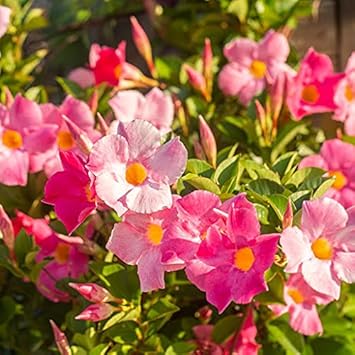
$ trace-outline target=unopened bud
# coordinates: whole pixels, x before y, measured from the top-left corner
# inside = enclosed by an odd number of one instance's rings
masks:
[[[208,160],[214,168],[215,166],[216,168],[217,152],[217,147],[215,138],[212,131],[202,116],[200,114],[199,118],[200,130],[200,137],[202,146],[206,156]]]
[[[81,294],[84,298],[93,303],[102,303],[109,302],[114,300],[114,298],[109,292],[109,291],[102,287],[94,283],[69,283],[70,288],[71,287]]]
[[[288,202],[285,213],[284,214],[282,224],[283,229],[285,229],[288,227],[292,226],[293,222],[293,211],[292,204],[291,200],[288,200]]]
[[[106,319],[111,316],[111,315],[115,309],[113,306],[108,303],[97,303],[89,306],[82,312],[74,318],[80,320],[85,320],[89,321],[96,322]]]
[[[56,344],[60,354],[63,355],[71,355],[72,353],[67,339],[65,334],[60,330],[53,320],[49,320],[50,324],[51,325],[55,341]]]
[[[196,70],[190,66],[186,64],[184,64],[184,68],[186,73],[188,77],[188,80],[190,84],[194,89],[202,94],[206,100],[206,101],[210,101],[210,96],[207,91],[206,81],[203,75]]]

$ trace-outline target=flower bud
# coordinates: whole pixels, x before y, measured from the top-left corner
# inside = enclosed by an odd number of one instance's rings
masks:
[[[202,116],[200,114],[199,118],[200,130],[200,135],[201,143],[207,158],[213,167],[216,167],[217,153],[217,147],[215,138],[212,131]]]
[[[194,152],[196,157],[201,160],[206,160],[206,156],[205,155],[202,147],[197,138],[193,143]]]
[[[144,30],[134,16],[131,16],[130,19],[132,27],[132,34],[133,40],[137,49],[141,55],[145,60],[148,66],[149,70],[153,77],[156,77],[156,71],[152,55],[152,51],[149,39]]]
[[[91,96],[88,101],[88,105],[92,113],[95,114],[98,108],[99,98],[99,94],[97,89],[95,88],[92,95]]]
[[[206,81],[203,75],[196,70],[194,69],[190,66],[186,64],[184,64],[184,68],[186,73],[188,77],[188,80],[191,85],[195,90],[200,92],[204,97],[206,101],[210,101],[210,96],[207,91],[206,82]]]
[[[213,56],[210,39],[206,38],[202,57],[203,63],[203,75],[205,79],[206,83],[207,91],[211,94],[212,89],[213,69]]]
[[[285,91],[286,83],[286,74],[284,73],[280,73],[275,79],[271,87],[270,94],[271,105],[273,121],[277,121],[281,111],[283,103]]]
[[[288,200],[288,202],[285,213],[283,217],[282,225],[283,229],[286,229],[288,227],[292,226],[293,222],[293,213],[292,204],[291,200]]]
[[[51,325],[54,336],[55,342],[59,351],[60,355],[71,355],[72,353],[67,339],[65,335],[58,327],[53,320],[49,320],[50,324]]]
[[[111,305],[108,303],[97,303],[89,306],[82,312],[74,318],[80,320],[85,320],[89,321],[96,322],[106,319],[111,316],[115,308]]]
[[[114,300],[114,298],[109,292],[109,291],[102,287],[94,283],[69,283],[70,288],[71,287],[81,294],[84,298],[93,303],[100,303],[109,302]]]

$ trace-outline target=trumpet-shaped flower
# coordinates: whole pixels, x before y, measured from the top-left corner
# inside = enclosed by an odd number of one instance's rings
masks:
[[[164,134],[170,131],[174,115],[174,108],[172,100],[170,96],[166,94],[158,88],[153,88],[145,97],[138,91],[132,90],[122,91],[115,95],[109,102],[112,109],[118,122],[129,122],[137,119],[149,121],[152,124],[163,134]]]
[[[55,144],[56,133],[56,125],[44,122],[40,108],[37,104],[19,95],[17,95],[8,112],[4,112],[1,116],[0,129],[0,164],[1,168],[0,175],[0,182],[7,185],[19,185],[23,186],[27,184],[27,172],[37,172],[43,169],[43,156],[47,157],[48,153]]]
[[[187,158],[187,151],[181,142],[176,138],[160,146],[160,132],[147,121],[137,120],[125,124],[120,123],[117,134],[111,134],[102,138],[96,142],[89,157],[88,168],[95,176],[95,187],[97,195],[109,206],[115,209],[119,215],[123,212],[122,205],[131,210],[140,213],[151,213],[172,205],[172,197],[169,185],[174,184],[184,171]]]
[[[335,91],[340,81],[345,75],[334,73],[331,60],[327,55],[318,53],[312,48],[310,48],[303,59],[298,72],[296,76],[290,80],[288,87],[288,94],[287,101],[288,107],[296,120],[300,120],[305,116],[315,113],[330,112],[336,109],[334,98]]]
[[[72,233],[96,208],[96,202],[95,193],[92,182],[86,169],[83,162],[80,157],[71,152],[61,152],[60,157],[64,170],[56,173],[50,177],[45,186],[45,193],[43,201],[48,204],[53,205],[59,220],[61,220],[67,229],[68,233]]]
[[[349,58],[345,70],[345,78],[341,80],[336,90],[334,98],[335,103],[337,107],[334,114],[333,118],[344,123],[345,132],[349,135],[355,135],[355,51]]]
[[[290,325],[295,331],[308,336],[323,332],[322,324],[317,311],[316,305],[325,305],[332,301],[331,297],[322,294],[312,289],[304,280],[301,274],[297,273],[290,276],[284,288],[284,298],[286,305],[271,305],[270,307],[277,316],[287,313],[289,314],[289,321]]]
[[[224,48],[224,54],[230,63],[224,66],[219,76],[218,82],[220,88],[225,95],[233,96],[237,96],[242,104],[247,105],[253,97],[261,93],[267,82],[273,81],[279,72],[286,70],[287,66],[285,63],[289,53],[289,46],[285,36],[271,30],[265,36],[259,43],[244,38],[235,40],[227,44]]]
[[[264,277],[264,272],[272,265],[277,246],[279,235],[274,234],[266,235],[260,235],[260,227],[255,208],[246,198],[244,194],[240,194],[231,201],[227,202],[228,212],[224,226],[215,224],[208,228],[206,237],[202,241],[196,254],[196,258],[187,265],[186,272],[188,279],[201,290],[206,292],[207,301],[216,306],[219,312],[223,312],[232,301],[239,303],[249,303],[255,295],[268,289]]]
[[[326,196],[334,199],[341,203],[346,208],[355,205],[355,146],[349,143],[343,142],[338,139],[333,139],[324,142],[319,154],[309,156],[303,159],[300,164],[300,168],[307,167],[318,167],[327,171],[328,175],[335,178],[334,182],[331,188],[326,192]]]
[[[355,281],[355,248],[354,237],[355,229],[354,220],[349,218],[348,214],[344,207],[335,200],[326,197],[321,199],[312,201],[303,202],[302,213],[301,227],[290,227],[284,230],[280,242],[283,250],[286,255],[288,263],[285,269],[286,272],[293,273],[301,272],[307,284],[316,291],[329,296],[335,299],[339,299],[340,295],[340,280],[350,283]]]

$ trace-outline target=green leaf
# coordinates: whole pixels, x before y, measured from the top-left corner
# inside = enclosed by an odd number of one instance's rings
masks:
[[[296,171],[288,180],[284,182],[286,186],[287,185],[293,185],[298,188],[301,189],[303,188],[305,190],[309,188],[307,187],[317,186],[321,180],[322,176],[324,175],[325,171],[321,169],[312,167],[307,167]]]
[[[216,343],[221,344],[233,334],[240,329],[241,325],[242,325],[243,317],[238,317],[234,315],[230,315],[222,318],[218,320],[213,330],[212,334],[212,338]]]
[[[233,0],[228,7],[227,12],[231,13],[237,16],[240,22],[244,23],[246,19],[248,14],[249,4],[248,0]]]
[[[333,185],[334,181],[334,179],[330,178],[331,179],[326,179],[315,191],[313,194],[313,199],[316,199],[322,197],[329,188]]]
[[[214,170],[212,166],[205,161],[204,160],[194,159],[189,159],[187,162],[186,168],[186,172],[188,173],[192,173],[198,175],[202,175],[205,177],[210,177],[212,174]]]
[[[254,206],[256,209],[258,217],[259,222],[266,225],[269,224],[268,220],[268,216],[269,212],[267,208],[261,204],[255,203]]]
[[[271,180],[279,184],[280,183],[280,179],[278,174],[271,170],[266,166],[249,159],[241,159],[240,162],[242,166],[246,169],[250,177],[254,180],[258,178],[262,178],[264,179]]]
[[[282,277],[279,273],[275,273],[273,277],[267,282],[269,290],[260,294],[255,297],[256,301],[261,303],[264,304],[273,304],[275,303],[284,304],[284,281]]]
[[[186,355],[191,354],[196,347],[196,345],[191,343],[183,342],[178,342],[169,346],[165,352],[165,355]]]
[[[220,185],[224,185],[229,179],[234,177],[238,175],[238,166],[239,166],[238,162],[239,156],[236,156],[229,158],[221,162],[218,166],[213,177],[213,181],[216,183]]]
[[[27,254],[31,251],[32,251],[33,245],[33,241],[31,237],[27,235],[25,231],[22,228],[15,239],[15,245],[14,249],[15,251],[16,259],[19,265],[22,265],[24,262]]]
[[[139,325],[136,322],[132,321],[126,321],[117,324],[112,327],[105,332],[104,335],[115,341],[116,343],[125,344],[130,344],[132,345],[138,340],[137,331],[139,329]]]
[[[89,351],[89,355],[103,355],[107,354],[107,352],[110,346],[109,344],[100,344],[96,346]]]
[[[247,186],[250,190],[254,191],[259,194],[262,195],[282,194],[285,190],[284,187],[277,183],[273,181],[265,179],[259,179],[257,180],[251,181]]]
[[[17,303],[10,297],[9,296],[5,296],[0,299],[0,324],[3,324],[8,322],[15,316]]]
[[[56,80],[66,94],[73,96],[77,98],[82,98],[84,95],[84,91],[79,85],[72,81],[68,79],[60,77],[57,77]]]
[[[276,171],[280,176],[288,175],[289,173],[294,171],[297,167],[297,163],[299,159],[299,156],[297,152],[289,152],[282,155],[274,162],[272,166],[272,170]]]
[[[319,338],[311,340],[311,345],[315,355],[319,354],[324,355],[349,355],[354,354],[354,342],[348,342],[342,341],[332,338]]]
[[[188,173],[188,174],[182,177],[182,181],[187,183],[197,189],[206,190],[214,193],[218,195],[220,194],[220,190],[219,188],[214,182],[207,178],[199,176],[195,174]]]

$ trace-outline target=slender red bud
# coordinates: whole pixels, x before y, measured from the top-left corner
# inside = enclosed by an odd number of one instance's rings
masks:
[[[283,217],[282,226],[284,230],[286,228],[292,226],[293,222],[293,213],[292,204],[291,200],[288,200],[287,208],[286,209],[285,213]]]
[[[204,119],[201,115],[199,115],[200,133],[200,137],[202,146],[208,160],[214,168],[215,166],[216,168],[217,152],[217,147],[215,138],[212,131]]]
[[[53,320],[49,320],[50,324],[51,325],[54,336],[55,342],[59,351],[60,355],[71,355],[72,353],[67,339],[65,334],[60,330]]]

